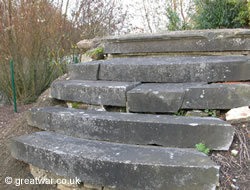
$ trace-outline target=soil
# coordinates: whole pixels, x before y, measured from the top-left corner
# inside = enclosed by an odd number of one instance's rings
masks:
[[[33,178],[30,173],[28,165],[25,163],[12,158],[8,149],[8,143],[10,138],[14,136],[20,136],[26,134],[32,133],[38,131],[38,129],[31,127],[27,125],[25,117],[25,112],[34,105],[23,105],[18,107],[18,113],[14,113],[13,107],[6,107],[0,108],[0,161],[1,159],[0,166],[0,190],[17,190],[15,189],[22,190],[50,190],[54,188],[47,185],[26,185],[16,186],[13,184],[9,185],[5,184],[5,177],[11,177],[17,179],[31,179]]]
[[[250,184],[250,127],[250,120],[246,121],[239,121],[232,123],[235,129],[235,134],[234,139],[230,148],[228,151],[214,151],[209,154],[210,158],[216,162],[220,167],[220,189],[223,190],[233,189],[244,190],[249,190]],[[232,149],[238,151],[238,154],[235,156],[231,154]]]
[[[29,179],[33,178],[30,173],[28,165],[11,157],[10,153],[8,150],[8,143],[10,138],[14,136],[18,136],[35,132],[40,130],[35,128],[28,126],[25,115],[26,115],[25,111],[35,105],[25,105],[23,106],[18,106],[18,113],[13,113],[13,107],[6,107],[0,108],[0,178],[0,190],[10,189],[11,190],[21,189],[22,190],[50,190],[57,189],[53,186],[43,185],[22,185],[18,187],[14,185],[7,185],[4,181],[5,177],[9,176],[13,178]],[[213,160],[219,165],[221,166],[220,173],[220,185],[218,189],[225,190],[231,189],[248,190],[250,186],[250,153],[249,149],[250,141],[250,121],[246,121],[242,122],[237,122],[232,124],[235,128],[236,134],[233,142],[231,147],[229,151],[212,151],[209,156]],[[42,104],[38,102],[36,106],[44,105],[45,106],[53,104],[51,101],[46,103],[43,102]],[[239,152],[237,156],[233,156],[230,151],[234,149]],[[46,100],[46,98],[41,98],[41,100]]]

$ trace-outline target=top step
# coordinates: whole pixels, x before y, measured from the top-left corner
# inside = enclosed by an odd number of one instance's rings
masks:
[[[249,55],[250,47],[250,29],[224,29],[222,30],[209,30],[179,31],[163,33],[153,34],[144,34],[130,35],[110,37],[106,38],[104,44],[104,53],[111,54],[122,54],[145,53],[162,53],[185,52],[224,52],[229,51],[238,52],[238,54],[243,54],[238,51],[247,51]]]

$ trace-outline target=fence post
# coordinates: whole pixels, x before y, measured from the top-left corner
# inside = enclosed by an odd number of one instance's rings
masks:
[[[17,109],[16,98],[15,86],[14,77],[14,71],[13,64],[13,60],[10,61],[11,71],[11,77],[12,83],[13,97],[14,107],[15,113],[17,113]]]

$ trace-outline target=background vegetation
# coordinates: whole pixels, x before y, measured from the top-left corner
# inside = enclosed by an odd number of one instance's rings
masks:
[[[250,18],[250,1],[246,0],[195,0],[195,11],[194,18],[193,16],[196,26],[196,28],[200,29],[215,28],[215,29],[220,28],[233,28],[248,27],[250,23],[249,24]]]
[[[65,64],[71,61],[71,55],[76,53],[75,44],[82,38],[92,38],[105,35],[110,34],[119,29],[119,25],[123,22],[125,15],[114,0],[83,0],[77,1],[74,7],[69,12],[69,0],[65,2],[62,0],[58,1],[50,0],[0,0],[0,90],[6,93],[10,97],[12,96],[9,61],[13,59],[14,63],[16,90],[18,101],[24,103],[28,103],[34,101],[50,84],[57,77],[65,72]],[[66,9],[63,8],[66,2]]]
[[[175,30],[198,29],[212,29],[235,28],[250,28],[250,1],[246,0],[194,0],[185,5],[183,0],[172,0],[168,5],[166,11],[166,15],[168,19],[168,23],[167,26],[168,30]],[[186,8],[185,13],[182,11]]]

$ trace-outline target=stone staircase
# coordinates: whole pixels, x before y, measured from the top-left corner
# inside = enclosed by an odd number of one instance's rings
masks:
[[[202,142],[206,144],[211,150],[228,150],[233,140],[234,130],[232,126],[221,119],[210,117],[188,117],[172,115],[180,110],[205,109],[227,110],[232,108],[250,105],[250,86],[248,82],[250,78],[250,57],[245,55],[250,55],[250,30],[236,30],[191,31],[160,34],[112,37],[104,40],[104,50],[110,59],[85,63],[68,65],[70,80],[56,81],[51,85],[51,97],[62,100],[93,105],[100,105],[109,110],[119,107],[128,112],[100,111],[58,107],[32,108],[27,116],[29,125],[39,128],[45,131],[13,138],[11,142],[11,150],[13,157],[39,168],[69,178],[78,177],[82,182],[97,185],[102,189],[139,190],[202,190],[215,189],[219,181],[219,167],[204,154],[194,149],[195,145]]]

